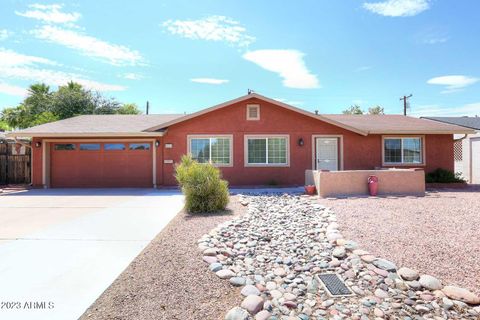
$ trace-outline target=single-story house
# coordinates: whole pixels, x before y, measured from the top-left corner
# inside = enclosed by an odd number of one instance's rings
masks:
[[[473,184],[480,184],[480,116],[470,117],[465,116],[463,117],[426,117],[423,119],[428,119],[445,123],[457,125],[469,128],[474,130],[477,132],[470,134],[455,134],[454,151],[454,164],[455,172],[460,173],[464,179]]]
[[[33,150],[32,185],[39,187],[150,187],[175,185],[174,166],[184,154],[190,153],[198,162],[210,162],[221,168],[224,177],[233,185],[304,185],[305,169],[346,170],[403,167],[419,167],[428,172],[440,167],[450,170],[454,170],[453,153],[453,134],[471,134],[473,130],[456,125],[398,115],[332,115],[312,113],[254,93],[190,114],[140,115],[85,115],[33,127],[9,134],[13,137],[31,137]]]

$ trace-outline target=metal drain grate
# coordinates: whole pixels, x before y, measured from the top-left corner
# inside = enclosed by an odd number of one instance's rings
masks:
[[[344,283],[337,274],[333,273],[326,273],[317,275],[319,282],[321,282],[327,291],[332,297],[347,296],[352,296],[353,294],[351,290]]]

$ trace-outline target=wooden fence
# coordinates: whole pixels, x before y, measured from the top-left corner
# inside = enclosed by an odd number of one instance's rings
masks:
[[[9,143],[5,140],[0,140],[0,185],[17,184],[29,184],[31,177],[31,148],[29,147],[13,143]]]

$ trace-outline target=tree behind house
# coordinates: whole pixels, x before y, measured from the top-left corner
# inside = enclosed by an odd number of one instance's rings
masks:
[[[359,115],[365,114],[365,111],[358,105],[353,105],[343,111],[342,113],[344,114],[348,114]],[[384,114],[384,108],[378,105],[373,107],[368,108],[368,114],[375,115],[379,115]]]
[[[59,87],[57,91],[50,91],[50,87],[41,83],[31,85],[28,91],[28,96],[16,107],[6,108],[2,111],[0,119],[10,128],[20,128],[20,129],[84,114],[140,114],[141,112],[135,104],[123,104],[112,98],[108,98],[97,92],[85,89],[80,84],[70,81],[67,85]]]

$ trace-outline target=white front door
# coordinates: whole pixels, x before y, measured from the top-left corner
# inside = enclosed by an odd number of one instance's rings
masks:
[[[316,138],[316,170],[323,170],[338,171],[338,138]]]

